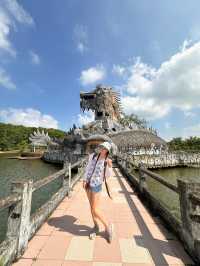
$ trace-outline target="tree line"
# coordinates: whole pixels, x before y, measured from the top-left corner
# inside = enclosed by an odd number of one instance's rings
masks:
[[[169,150],[174,151],[180,150],[185,151],[200,151],[200,137],[195,136],[191,136],[191,137],[184,139],[183,139],[180,137],[173,138],[172,140],[168,142]]]
[[[6,124],[0,122],[0,151],[19,150],[23,150],[29,148],[29,138],[30,134],[39,129],[40,133],[43,129],[51,138],[55,138],[62,139],[71,132],[65,132],[58,129],[38,127],[27,127],[20,125]],[[180,137],[174,138],[168,142],[169,150],[174,151],[182,150],[183,151],[200,151],[200,137],[194,136],[193,138],[192,136],[184,140]],[[129,125],[133,122],[141,127],[145,128],[147,124],[145,120],[141,120],[137,117],[130,117],[126,116],[122,122],[123,124]],[[72,128],[77,128],[74,124]]]
[[[20,125],[7,124],[3,123],[0,122],[0,151],[19,150],[23,150],[29,147],[29,138],[30,134],[39,129],[40,133],[43,129],[45,133],[47,132],[50,137],[60,138],[64,138],[64,137],[66,133],[63,131],[58,129],[38,127],[27,127]]]

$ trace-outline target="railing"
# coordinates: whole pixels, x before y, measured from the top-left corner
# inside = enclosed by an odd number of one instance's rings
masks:
[[[191,152],[186,153],[188,152],[176,151],[178,152],[167,152],[159,154],[140,154],[134,155],[136,154],[123,154],[123,151],[122,153],[126,158],[128,160],[132,162],[134,169],[135,167],[136,170],[141,162],[146,166],[144,167],[153,168],[165,167],[184,166],[196,165],[200,166],[200,152],[196,151],[196,153]]]
[[[117,163],[121,170],[127,177],[137,190],[140,197],[148,204],[151,209],[163,219],[173,232],[177,235],[193,258],[200,263],[200,183],[196,182],[191,182],[180,179],[177,180],[177,187],[166,180],[161,176],[146,169],[142,163],[139,164],[139,178],[135,177],[132,170],[136,167],[132,161],[127,161],[126,156],[121,156],[119,155],[116,157]],[[169,209],[162,204],[158,198],[156,198],[148,188],[147,182],[147,178],[152,178],[175,193],[179,196],[179,200],[181,216],[180,222],[173,214]]]
[[[69,164],[67,168],[63,168],[63,169],[47,177],[37,181],[34,184],[32,180],[25,181],[21,180],[12,182],[11,189],[11,195],[5,198],[0,200],[0,210],[7,208],[9,208],[9,213],[8,217],[6,238],[0,245],[0,265],[10,265],[12,261],[18,258],[22,255],[26,248],[29,240],[35,233],[45,221],[66,195],[70,196],[70,193],[75,183],[79,180],[82,175],[86,160],[86,158],[84,158],[74,164]],[[43,205],[34,213],[31,215],[32,196],[33,192],[59,178],[63,179],[62,180],[62,187]]]

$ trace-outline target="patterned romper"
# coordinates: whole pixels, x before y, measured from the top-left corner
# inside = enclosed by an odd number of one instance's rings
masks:
[[[102,186],[104,174],[104,163],[105,159],[99,159],[96,165],[96,168],[95,165],[97,159],[96,155],[93,160],[93,157],[94,153],[93,153],[91,154],[90,154],[88,162],[83,179],[87,181],[88,181],[90,177],[91,177],[90,182],[90,187],[91,191],[96,192],[98,192],[102,190]],[[108,164],[107,163],[105,174],[106,178],[110,177],[113,175],[112,168],[108,166]],[[94,168],[94,166],[95,168],[95,169],[93,173],[92,178],[91,175]]]

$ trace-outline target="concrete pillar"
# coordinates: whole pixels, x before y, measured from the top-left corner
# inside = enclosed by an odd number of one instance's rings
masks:
[[[143,189],[147,187],[146,180],[146,176],[144,172],[142,172],[141,167],[145,166],[142,164],[144,163],[139,163],[139,188],[141,193],[143,193]]]
[[[27,181],[16,181],[12,182],[11,189],[12,193],[17,193],[21,194],[22,200],[9,208],[8,224],[7,235],[8,238],[17,238],[16,255],[17,258],[21,256],[25,250],[27,246],[30,233],[30,214],[31,210],[32,194],[33,183],[32,179]]]
[[[191,194],[198,194],[200,198],[200,183],[196,183],[182,180],[178,179],[179,196],[180,200],[180,208],[181,214],[182,230],[184,239],[188,246],[191,251],[196,253],[200,260],[200,246],[198,241],[200,240],[200,222],[199,224],[200,216],[200,208],[199,203],[191,200],[190,197]]]
[[[71,180],[72,176],[71,165],[71,161],[68,165],[68,197],[71,197]]]

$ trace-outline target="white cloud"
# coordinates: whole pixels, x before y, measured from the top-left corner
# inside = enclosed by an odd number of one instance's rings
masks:
[[[84,50],[85,52],[87,48],[86,47],[84,43],[80,42],[77,44],[77,47],[78,51],[81,51],[79,52],[84,53]]]
[[[30,15],[17,1],[18,0],[3,0],[5,6],[10,13],[15,19],[17,21],[20,23],[25,24],[32,25],[34,24],[34,20],[33,19]]]
[[[189,118],[193,118],[197,116],[196,115],[194,112],[188,111],[184,111],[184,115]]]
[[[82,25],[76,25],[74,29],[73,35],[77,50],[82,54],[88,50],[88,31],[86,26]]]
[[[9,75],[7,74],[5,70],[0,67],[0,86],[2,86],[8,89],[16,89],[16,85],[14,83],[11,79]]]
[[[94,113],[91,111],[86,111],[88,112],[84,112],[83,114],[78,114],[78,124],[81,128],[81,126],[91,122],[94,121]]]
[[[123,86],[127,95],[123,96],[122,101],[125,110],[130,113],[134,111],[138,114],[143,114],[147,118],[157,119],[167,115],[172,108],[177,108],[185,112],[189,112],[193,107],[200,107],[200,90],[199,86],[200,82],[200,42],[198,42],[189,47],[186,43],[183,49],[175,54],[168,60],[162,63],[160,67],[156,69],[144,63],[138,58],[133,64],[126,68],[126,70],[128,77],[125,84]]]
[[[9,123],[17,125],[31,126],[38,127],[53,128],[57,129],[58,127],[58,121],[51,116],[46,114],[43,114],[39,111],[35,109],[29,108],[25,109],[21,109],[9,108],[4,110],[0,110],[0,120],[6,123]]]
[[[184,41],[181,47],[180,48],[181,52],[183,52],[192,44],[192,40],[190,38],[189,40],[188,39],[184,40]]]
[[[11,30],[15,30],[17,29],[16,22],[21,24],[28,25],[34,25],[34,21],[27,11],[25,11],[23,7],[15,0],[1,0],[0,5],[0,49],[7,52],[12,56],[16,56],[16,52],[9,38],[10,36]]]
[[[39,55],[34,52],[35,51],[30,51],[29,53],[30,55],[32,64],[39,65],[41,62]]]
[[[148,92],[150,89],[152,80],[155,76],[156,70],[152,67],[142,62],[140,58],[137,58],[134,64],[128,68],[128,73],[129,71],[130,75],[127,81],[127,90],[130,94],[134,94],[136,93],[140,94],[144,94]]]
[[[101,66],[94,67],[88,68],[90,69],[84,70],[82,71],[81,74],[80,80],[82,85],[87,85],[92,84],[105,78],[106,72],[105,68],[101,65]]]
[[[117,75],[121,77],[123,77],[126,71],[126,68],[122,66],[118,65],[113,65],[113,67],[112,72]]]
[[[3,11],[0,6],[0,49],[1,49],[9,53],[10,55],[15,56],[16,56],[16,52],[11,43],[9,40],[10,30],[10,28],[12,24],[10,19],[7,15],[7,14],[3,12]]]
[[[138,96],[134,97],[130,96],[124,96],[126,97],[122,97],[121,101],[123,109],[123,111],[127,114],[135,113],[136,114],[140,116],[149,120],[152,120],[160,118],[164,116],[168,113],[169,109],[169,108],[167,105],[157,104],[153,98],[145,98],[147,99]]]

